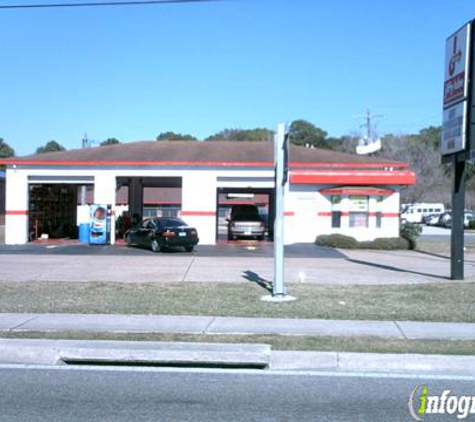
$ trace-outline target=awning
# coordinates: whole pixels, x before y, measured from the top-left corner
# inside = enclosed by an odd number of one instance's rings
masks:
[[[414,185],[416,182],[416,176],[413,171],[391,170],[306,170],[298,171],[290,171],[290,180],[292,184],[309,184],[332,185],[349,185],[353,186],[374,185]]]
[[[368,187],[362,186],[364,187],[338,187],[327,189],[320,190],[319,192],[324,195],[354,195],[377,196],[388,196],[392,195],[395,191],[388,189],[384,189],[373,187]]]

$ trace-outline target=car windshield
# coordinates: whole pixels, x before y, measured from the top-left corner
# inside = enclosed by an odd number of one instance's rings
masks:
[[[259,221],[261,220],[260,215],[256,212],[242,212],[244,213],[240,213],[234,216],[234,221]]]

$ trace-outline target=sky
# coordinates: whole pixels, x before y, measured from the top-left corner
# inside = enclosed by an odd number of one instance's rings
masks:
[[[21,156],[30,154],[50,140],[56,140],[68,149],[80,148],[85,132],[92,141],[100,142],[113,136],[123,142],[155,139],[159,133],[169,131],[193,135],[201,139],[227,128],[277,128],[277,124],[303,118],[328,132],[330,137],[360,133],[366,110],[381,117],[373,119],[379,135],[416,133],[424,127],[441,124],[445,39],[475,16],[475,2],[467,0],[219,0],[210,2],[112,7],[26,9],[0,9],[0,136]],[[38,3],[42,0],[0,0],[0,5]]]

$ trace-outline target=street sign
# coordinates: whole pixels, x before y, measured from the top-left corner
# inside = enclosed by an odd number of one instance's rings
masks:
[[[444,84],[444,98],[443,103],[444,107],[443,130],[441,142],[441,155],[447,155],[452,154],[466,150],[467,144],[467,104],[469,96],[469,80],[471,53],[472,22],[471,21],[447,39],[446,44]]]
[[[474,133],[472,124],[474,99],[473,95],[475,68],[473,61],[475,57],[475,49],[473,35],[475,21],[470,21],[446,40],[445,68],[444,72],[443,129],[441,140],[442,163],[452,163],[454,175],[452,193],[451,263],[451,280],[464,280],[464,224],[466,165],[466,161],[473,158],[473,153],[475,146],[473,140]]]
[[[467,124],[466,120],[467,118],[467,101],[463,101],[448,108],[443,111],[443,120],[442,147],[442,151],[445,151],[445,154],[451,154],[460,151],[465,150],[467,136],[466,132]]]

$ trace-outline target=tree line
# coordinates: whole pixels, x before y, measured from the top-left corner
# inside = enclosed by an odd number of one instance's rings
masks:
[[[386,135],[381,138],[382,149],[371,155],[377,157],[397,161],[407,162],[409,166],[417,175],[417,184],[403,189],[401,193],[401,202],[442,202],[449,206],[451,199],[451,191],[452,171],[450,166],[441,164],[441,159],[439,146],[442,128],[430,126],[421,130],[416,134]],[[357,145],[360,137],[353,135],[338,137],[329,137],[326,131],[305,120],[295,120],[289,127],[290,143],[310,148],[318,148],[355,154]],[[263,142],[272,140],[275,132],[267,128],[239,129],[228,128],[207,137],[203,141],[248,141]],[[156,137],[156,141],[199,141],[196,137],[190,134],[184,134],[171,131],[162,132]],[[467,207],[475,208],[475,182],[475,169],[469,168],[468,175],[467,194],[466,199]],[[53,140],[37,148],[36,153],[40,153],[65,150],[64,146]],[[0,137],[0,158],[7,158],[15,156],[15,151]],[[112,145],[121,143],[118,139],[111,137],[99,143],[100,146]]]

